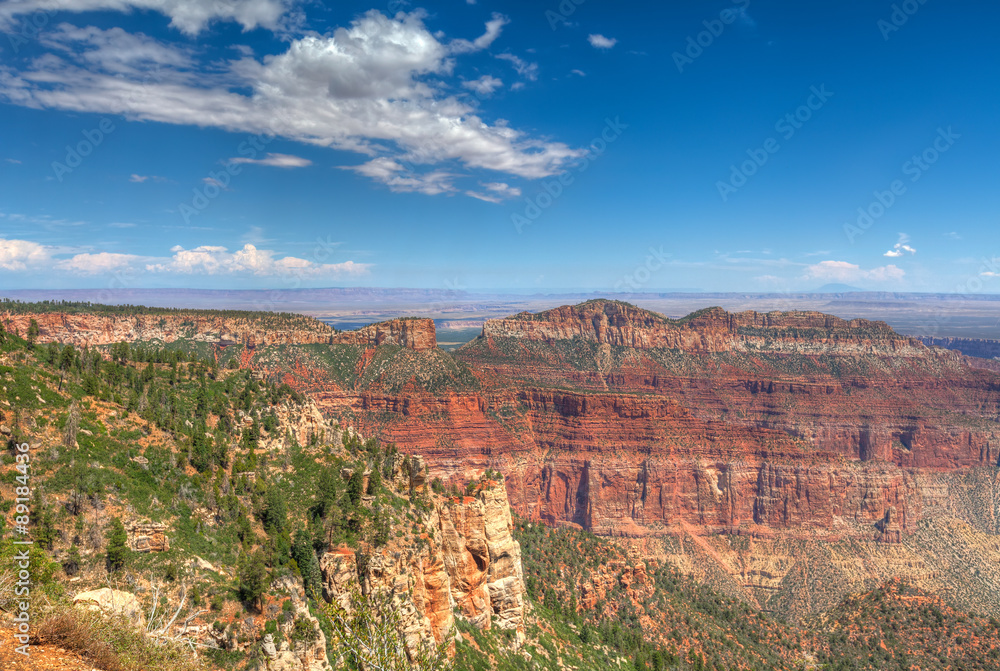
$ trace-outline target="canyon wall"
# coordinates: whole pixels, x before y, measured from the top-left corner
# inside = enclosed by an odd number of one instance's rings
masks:
[[[386,546],[376,549],[363,547],[358,553],[347,547],[333,548],[320,559],[326,598],[337,601],[348,611],[351,607],[350,591],[359,585],[364,594],[380,593],[389,596],[400,615],[409,650],[415,653],[421,646],[445,644],[454,634],[455,608],[478,628],[496,628],[514,632],[513,645],[519,647],[525,636],[524,603],[524,585],[519,544],[512,537],[513,525],[503,482],[487,480],[480,483],[471,497],[433,497],[433,508],[422,521],[424,530],[415,540],[407,535],[391,537]],[[403,469],[396,469],[395,480],[408,478]],[[418,490],[426,484],[421,479]]]
[[[429,319],[396,319],[390,321],[372,324],[353,331],[345,332],[336,335],[331,339],[330,344],[345,344],[358,345],[366,347],[376,347],[383,344],[394,344],[418,351],[433,349],[437,347],[436,332],[433,320]]]
[[[988,359],[1000,359],[1000,341],[984,339],[954,338],[950,337],[942,338],[925,336],[918,339],[928,346],[956,350],[967,356]]]
[[[0,314],[0,320],[8,331],[15,331],[25,338],[32,318],[39,324],[38,343],[54,342],[82,347],[106,345],[118,342],[153,342],[170,343],[181,340],[222,344],[240,344],[254,346],[286,344],[328,343],[335,332],[332,328],[316,320],[296,316],[290,323],[276,319],[273,325],[266,322],[268,315],[262,312],[260,317],[232,316],[221,313],[217,316],[200,312],[112,314],[46,312],[33,314],[15,313]]]
[[[995,468],[1000,458],[1000,375],[971,367],[960,353],[931,349],[879,322],[841,319],[816,312],[731,314],[712,308],[676,321],[619,302],[595,301],[485,323],[482,336],[454,353],[476,378],[477,386],[445,381],[390,391],[376,381],[347,386],[289,375],[287,381],[311,393],[326,412],[351,416],[363,429],[425,456],[434,474],[459,482],[490,467],[505,472],[511,505],[522,515],[556,525],[574,525],[602,534],[638,538],[697,533],[796,537],[855,538],[894,542],[913,532],[922,519],[948,506],[953,494],[937,475],[973,468]]]
[[[680,320],[672,320],[626,303],[596,300],[575,306],[565,306],[537,314],[523,313],[504,319],[487,320],[484,325],[482,338],[511,338],[549,342],[578,339],[604,344],[640,349],[679,349],[691,352],[745,351],[766,348],[775,350],[815,353],[834,351],[842,354],[852,351],[881,351],[899,355],[919,355],[924,348],[918,340],[896,334],[887,324],[860,319],[847,320],[817,312],[806,311],[761,313],[750,311],[732,314],[720,308],[707,308]]]
[[[55,312],[0,314],[0,321],[7,330],[26,336],[32,318],[39,324],[38,343],[54,342],[82,347],[106,345],[118,342],[156,342],[169,343],[184,340],[224,345],[237,344],[253,347],[287,344],[345,344],[375,347],[384,344],[394,344],[420,351],[436,348],[436,332],[431,319],[398,319],[366,326],[354,331],[340,332],[317,320],[296,315],[284,316],[262,313],[258,316],[220,312],[179,312],[120,314],[71,313]]]

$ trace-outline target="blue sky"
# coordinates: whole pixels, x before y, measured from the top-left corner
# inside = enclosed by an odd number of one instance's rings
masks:
[[[657,3],[574,0],[493,4],[484,0],[371,4],[254,0],[0,0],[0,288],[396,286],[530,291],[535,289],[772,291],[807,290],[831,283],[888,291],[997,292],[1000,288],[1000,209],[995,158],[1000,152],[997,22],[1000,9],[992,3],[957,1],[806,3],[757,0]]]

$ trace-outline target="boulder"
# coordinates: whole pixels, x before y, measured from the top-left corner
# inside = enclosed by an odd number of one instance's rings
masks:
[[[102,588],[95,590],[81,593],[75,596],[73,600],[74,605],[93,610],[97,610],[109,615],[121,615],[141,626],[146,625],[141,605],[134,594],[109,588]]]

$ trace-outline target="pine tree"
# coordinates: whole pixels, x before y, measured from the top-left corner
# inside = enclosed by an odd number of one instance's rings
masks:
[[[27,344],[33,347],[35,344],[39,335],[39,326],[36,320],[32,318],[30,321],[29,326],[27,332]]]
[[[129,550],[127,542],[127,533],[123,524],[119,517],[114,517],[111,522],[110,528],[106,535],[107,548],[106,565],[108,572],[114,572],[120,570],[124,567],[129,555]]]
[[[261,599],[266,590],[268,584],[267,573],[262,553],[258,550],[251,555],[245,557],[238,567],[239,593],[242,600],[251,606],[257,606],[261,603]]]
[[[322,576],[310,535],[305,529],[299,529],[295,535],[295,539],[292,549],[292,555],[298,566],[302,576],[306,594],[310,596],[321,594],[322,586]]]
[[[376,495],[381,491],[382,477],[380,471],[377,467],[372,469],[369,477],[369,481],[367,487],[367,495]]]
[[[73,543],[70,548],[66,559],[61,563],[66,574],[71,577],[76,575],[79,571],[80,568],[81,558],[79,551],[75,543]]]
[[[347,487],[347,494],[353,506],[357,506],[361,499],[363,490],[363,476],[360,468],[356,468],[349,481]]]

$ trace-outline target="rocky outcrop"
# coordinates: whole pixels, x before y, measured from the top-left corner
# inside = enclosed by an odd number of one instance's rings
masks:
[[[513,338],[551,343],[574,339],[634,349],[679,349],[691,352],[715,352],[768,350],[817,353],[832,351],[843,353],[878,350],[897,354],[917,355],[925,348],[918,340],[898,335],[887,324],[860,319],[847,320],[817,312],[806,311],[761,313],[750,311],[732,314],[720,308],[707,308],[679,320],[672,320],[652,312],[618,301],[595,300],[574,306],[566,306],[536,314],[522,313],[505,319],[487,320],[483,328],[482,338]]]
[[[502,483],[491,481],[481,486],[476,496],[448,499],[438,509],[442,539],[442,554],[449,578],[452,597],[463,613],[478,627],[487,628],[494,625],[504,630],[514,630],[523,636],[523,578],[519,545],[510,534],[513,526],[506,493]]]
[[[153,552],[164,552],[170,549],[168,537],[166,533],[167,527],[164,523],[134,523],[128,531],[128,542],[133,551],[142,553]]]
[[[181,339],[218,344],[224,346],[238,344],[255,347],[284,344],[329,343],[336,330],[319,321],[297,315],[286,318],[262,312],[258,317],[202,311],[174,311],[132,314],[111,314],[50,312],[31,314],[0,314],[0,319],[7,330],[26,335],[32,318],[39,324],[39,342],[55,342],[82,347],[100,346],[120,342],[154,341],[170,343]]]
[[[966,356],[987,359],[1000,359],[1000,341],[984,339],[954,338],[950,337],[942,338],[925,336],[917,338],[929,347],[935,347],[959,351]]]
[[[338,334],[331,340],[331,344],[343,344],[358,345],[366,347],[376,347],[383,344],[392,344],[419,351],[437,348],[435,325],[432,319],[410,319],[398,319],[369,325],[354,331],[350,331]]]
[[[474,496],[450,499],[436,498],[434,508],[423,520],[425,531],[416,537],[391,538],[388,545],[375,551],[364,547],[357,553],[346,547],[333,548],[322,556],[320,564],[324,580],[324,596],[349,610],[351,606],[351,590],[359,584],[364,594],[380,593],[389,595],[397,606],[408,647],[412,652],[427,644],[438,645],[454,635],[454,608],[480,628],[494,627],[515,632],[515,646],[524,640],[524,588],[519,544],[512,537],[513,525],[503,482],[488,481],[481,484]]]
[[[333,328],[320,321],[299,315],[277,316],[266,312],[257,317],[239,313],[237,317],[225,312],[177,311],[173,312],[128,314],[65,313],[60,312],[0,314],[0,321],[7,330],[25,335],[33,318],[39,325],[38,342],[54,342],[82,347],[100,346],[121,342],[156,342],[169,343],[181,340],[211,343],[223,348],[233,345],[242,345],[252,349],[273,345],[294,344],[346,344],[374,347],[384,344],[394,344],[418,351],[437,348],[434,320],[412,318],[398,319],[369,325],[356,330],[337,333]]]
[[[79,593],[73,599],[73,604],[81,607],[100,611],[107,615],[121,615],[140,626],[144,626],[145,620],[140,603],[134,594],[109,588],[101,588],[96,590]]]

